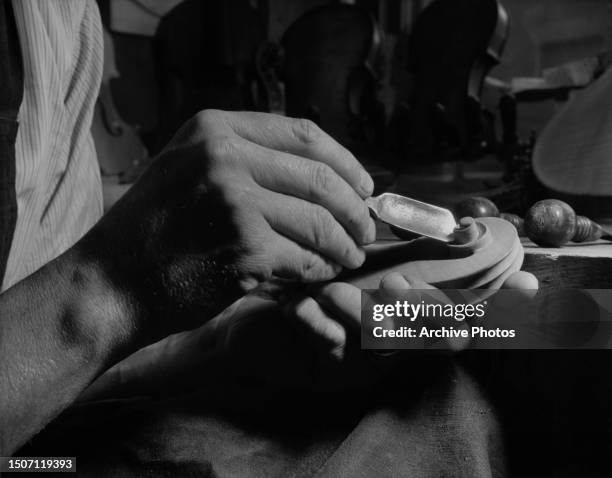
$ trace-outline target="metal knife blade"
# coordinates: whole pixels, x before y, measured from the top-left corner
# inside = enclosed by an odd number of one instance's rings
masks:
[[[366,204],[378,219],[386,223],[408,232],[436,239],[445,242],[451,242],[454,238],[454,231],[458,226],[453,215],[449,210],[393,193],[385,193],[378,196],[366,199]]]

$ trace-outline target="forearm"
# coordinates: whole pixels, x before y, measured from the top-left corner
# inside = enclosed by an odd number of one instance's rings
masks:
[[[73,401],[84,388],[104,370],[140,345],[131,305],[110,286],[98,268],[83,261],[75,250],[71,250],[1,295],[0,304],[0,456],[9,455],[43,427]]]

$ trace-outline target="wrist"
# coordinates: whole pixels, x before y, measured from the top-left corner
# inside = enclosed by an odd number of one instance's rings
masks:
[[[103,268],[94,261],[89,260],[77,247],[73,247],[50,265],[58,270],[56,276],[62,279],[67,294],[63,306],[63,319],[60,325],[61,332],[64,337],[86,344],[90,349],[90,353],[97,357],[101,357],[109,365],[147,344],[138,321],[138,309],[134,302],[127,294],[116,287],[109,279]]]

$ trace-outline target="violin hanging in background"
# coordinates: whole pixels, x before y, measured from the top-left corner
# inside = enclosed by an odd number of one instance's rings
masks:
[[[116,66],[114,47],[111,35],[108,31],[104,30],[104,66],[100,90],[92,122],[92,133],[94,140],[100,168],[103,176],[109,176],[118,175],[127,171],[148,157],[148,153],[135,128],[126,123],[121,117],[114,102],[111,87],[111,80],[120,76]]]
[[[410,107],[409,141],[407,154],[422,161],[474,160],[496,142],[492,125],[492,115],[487,116],[481,105],[482,86],[487,73],[500,61],[509,32],[509,18],[503,6],[496,0],[436,0],[423,10],[415,22],[409,45],[408,68],[414,79],[413,97]]]
[[[281,45],[284,51],[281,79],[285,82],[286,98],[286,112],[288,116],[311,119],[342,144],[353,149],[377,142],[382,133],[378,130],[384,122],[381,107],[376,97],[378,78],[376,67],[380,59],[381,37],[380,27],[369,11],[355,5],[332,2],[307,11],[289,26],[282,38]]]
[[[108,210],[128,189],[148,163],[149,154],[136,129],[125,122],[121,117],[114,103],[110,82],[114,78],[119,78],[119,73],[116,66],[114,48],[112,38],[108,31],[104,30],[104,67],[99,94],[93,116],[91,129],[102,177],[104,210]]]

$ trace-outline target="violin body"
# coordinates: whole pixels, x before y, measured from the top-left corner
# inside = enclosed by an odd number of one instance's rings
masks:
[[[148,153],[135,128],[124,121],[116,108],[111,89],[111,80],[120,77],[116,65],[113,41],[109,33],[105,29],[104,34],[104,53],[105,57],[104,68],[99,94],[93,116],[91,129],[101,170],[104,176],[117,175],[128,170],[136,163],[148,157]]]
[[[286,90],[286,112],[288,116],[309,118],[342,143],[347,145],[362,142],[374,127],[376,110],[375,95],[377,80],[375,69],[380,47],[380,31],[374,19],[367,11],[352,5],[333,3],[308,11],[292,24],[285,33],[281,42],[284,52],[282,75]]]
[[[410,114],[410,152],[418,158],[425,160],[433,158],[452,159],[453,154],[461,159],[466,159],[478,153],[485,137],[485,129],[480,102],[484,79],[492,67],[499,63],[507,39],[509,27],[508,15],[502,5],[496,0],[436,0],[425,8],[415,23],[410,41],[408,68],[414,79],[414,91]]]
[[[258,101],[254,92],[254,86],[258,81],[255,63],[258,48],[266,39],[265,10],[262,6],[263,2],[254,2],[246,0],[184,0],[161,20],[154,39],[154,56],[159,88],[159,121],[155,151],[162,148],[172,137],[181,125],[199,111],[210,108],[236,111],[258,109]]]

